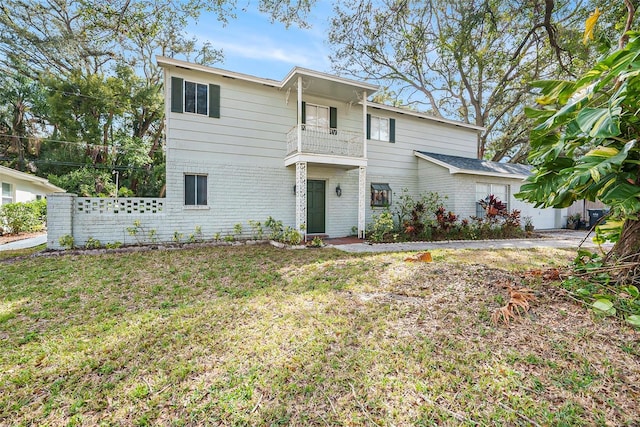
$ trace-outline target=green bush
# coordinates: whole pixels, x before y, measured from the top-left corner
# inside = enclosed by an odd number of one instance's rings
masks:
[[[44,228],[46,220],[46,201],[45,199],[28,202],[21,202],[5,204],[0,207],[0,224],[8,231],[13,234],[17,234],[25,232],[30,232],[42,230]]]
[[[369,233],[368,234],[371,241],[378,242],[389,241],[390,236],[393,232],[395,228],[393,217],[391,212],[387,210],[379,215],[373,215],[373,223],[371,224]]]
[[[88,249],[98,249],[102,247],[102,245],[100,241],[99,240],[92,237],[91,238],[90,236],[85,244],[85,248]]]

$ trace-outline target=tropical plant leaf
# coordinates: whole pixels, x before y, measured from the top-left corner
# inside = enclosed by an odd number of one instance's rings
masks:
[[[601,197],[602,202],[608,205],[618,207],[628,215],[632,215],[640,211],[640,187],[626,182],[621,182],[607,190]]]
[[[609,219],[604,223],[596,226],[596,234],[593,239],[594,243],[598,244],[602,244],[608,241],[614,243],[618,241],[624,224],[624,220],[613,220]]]
[[[547,80],[545,81],[536,81],[531,83],[532,87],[540,88],[543,95],[535,100],[539,105],[549,105],[554,103],[565,104],[569,98],[575,91],[575,84],[572,82],[560,80]]]
[[[581,130],[593,138],[608,138],[620,135],[619,116],[623,110],[619,107],[611,108],[587,108],[582,109],[575,119]]]

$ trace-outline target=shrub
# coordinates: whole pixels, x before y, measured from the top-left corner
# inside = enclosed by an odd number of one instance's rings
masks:
[[[270,228],[270,233],[269,238],[272,240],[278,241],[281,239],[283,231],[283,225],[282,221],[273,219],[275,218],[269,216],[264,224],[269,230]]]
[[[302,233],[299,232],[294,228],[287,226],[284,231],[282,239],[283,243],[294,245],[299,245],[302,241],[303,237]]]
[[[369,233],[369,237],[372,241],[377,242],[382,242],[388,240],[391,236],[394,230],[394,223],[392,215],[390,211],[386,211],[378,215],[373,215],[373,221],[371,225]]]
[[[129,235],[134,237],[138,244],[155,243],[157,242],[157,230],[153,229],[148,229],[142,225],[140,220],[135,220],[132,227],[128,227],[127,231]]]
[[[101,248],[102,245],[100,241],[99,240],[92,237],[89,237],[85,245],[85,248],[88,249],[97,249]]]
[[[43,230],[46,219],[46,200],[43,199],[24,203],[24,202],[11,203],[0,206],[0,223],[4,224],[9,231],[13,234]]]
[[[74,241],[74,237],[68,234],[64,236],[63,236],[58,239],[59,244],[63,247],[68,249],[72,249],[73,248],[75,243]]]
[[[264,232],[262,225],[260,221],[249,220],[248,223],[250,226],[252,230],[252,238],[255,240],[262,240]]]

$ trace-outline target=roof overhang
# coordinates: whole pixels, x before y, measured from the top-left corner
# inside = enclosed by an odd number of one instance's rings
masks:
[[[275,80],[262,78],[246,74],[234,72],[218,68],[206,66],[189,62],[161,56],[157,56],[156,59],[158,65],[164,68],[178,68],[202,72],[227,78],[236,79],[261,84],[274,87],[281,87],[281,83]]]
[[[379,86],[299,67],[294,67],[282,81],[278,81],[230,71],[218,68],[201,65],[157,55],[156,60],[159,66],[166,68],[176,68],[197,71],[218,76],[260,84],[284,90],[297,88],[298,78],[302,77],[302,85],[305,94],[327,97],[348,103],[351,102],[355,103],[362,101],[363,91],[368,96],[377,91]]]
[[[297,88],[299,78],[301,78],[303,90],[305,94],[327,97],[348,103],[350,102],[355,103],[362,101],[364,91],[367,97],[378,90],[378,86],[371,84],[311,70],[295,66],[282,82],[281,88],[285,90]]]
[[[6,175],[15,179],[24,181],[36,184],[41,186],[50,192],[65,192],[67,191],[52,184],[46,179],[22,172],[16,170],[8,167],[0,166],[0,173]]]
[[[378,109],[411,116],[444,124],[473,130],[477,132],[484,132],[486,128],[479,126],[453,120],[446,119],[423,113],[407,109],[376,103],[370,102],[366,105],[368,109]]]
[[[419,158],[430,162],[440,166],[449,170],[450,174],[462,174],[482,176],[487,176],[503,178],[508,178],[522,180],[526,179],[529,175],[519,174],[504,172],[498,172],[482,171],[458,168],[448,163],[416,151],[414,151],[414,155]]]

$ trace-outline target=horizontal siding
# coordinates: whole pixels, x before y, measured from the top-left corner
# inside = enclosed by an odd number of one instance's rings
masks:
[[[476,158],[477,132],[467,129],[443,124],[407,115],[373,109],[369,112],[375,116],[395,119],[395,143],[375,140],[369,140],[367,150],[369,163],[369,167],[376,173],[388,175],[394,175],[400,169],[412,174],[417,174],[418,168],[418,162],[413,151],[425,151],[471,158]]]

